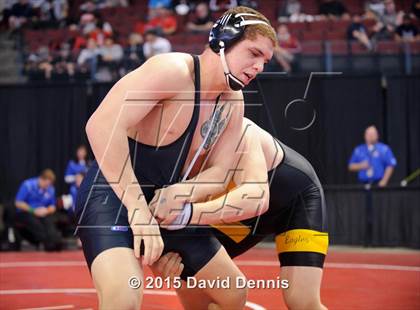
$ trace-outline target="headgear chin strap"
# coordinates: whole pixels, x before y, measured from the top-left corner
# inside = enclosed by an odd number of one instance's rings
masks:
[[[222,64],[226,80],[227,85],[233,90],[236,91],[241,90],[245,85],[241,80],[233,75],[230,71],[228,67],[224,51],[225,49],[224,47],[220,49],[220,57]],[[223,41],[219,42],[223,44]]]
[[[225,50],[229,48],[243,36],[246,26],[251,25],[262,24],[270,26],[267,22],[257,19],[257,15],[252,13],[239,13],[235,14],[226,14],[217,20],[210,33],[209,40],[210,48],[216,53],[220,55],[221,60],[227,84],[232,90],[237,91],[241,89],[245,86],[242,81],[231,73],[225,57]],[[254,19],[245,20],[243,16],[247,16],[254,17]]]

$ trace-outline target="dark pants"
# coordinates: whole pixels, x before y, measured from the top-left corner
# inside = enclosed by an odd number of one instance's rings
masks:
[[[33,242],[38,243],[42,243],[46,251],[52,251],[61,250],[61,238],[59,233],[55,227],[54,219],[53,215],[49,215],[45,217],[38,217],[30,213],[26,212],[16,212],[16,223],[19,227],[20,230],[24,230],[29,235]]]

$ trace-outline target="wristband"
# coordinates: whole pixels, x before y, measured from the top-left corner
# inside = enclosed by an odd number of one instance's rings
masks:
[[[179,214],[173,222],[166,227],[164,227],[168,230],[179,230],[185,228],[190,222],[192,217],[193,209],[193,204],[189,202],[184,204],[184,207],[180,214]]]

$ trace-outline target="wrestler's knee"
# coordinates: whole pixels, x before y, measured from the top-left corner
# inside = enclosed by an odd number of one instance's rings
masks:
[[[139,310],[141,303],[141,293],[139,290],[123,288],[117,285],[106,285],[108,286],[103,286],[98,290],[99,302],[99,309],[104,310],[112,309],[131,310]]]
[[[248,289],[246,288],[232,288],[228,290],[226,290],[223,300],[219,300],[218,305],[221,309],[242,309],[245,305],[248,293]],[[210,306],[209,309],[212,309]],[[213,308],[213,309],[217,309],[218,308]]]
[[[283,296],[288,309],[293,310],[321,310],[328,309],[323,305],[322,304],[320,298],[316,296],[310,296],[302,294],[290,294],[284,293]]]

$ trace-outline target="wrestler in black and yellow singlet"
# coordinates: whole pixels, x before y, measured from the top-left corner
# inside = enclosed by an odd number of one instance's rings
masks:
[[[268,173],[270,184],[270,201],[268,211],[257,217],[226,225],[214,226],[213,232],[225,248],[231,257],[238,256],[254,246],[267,236],[274,234],[278,254],[281,266],[304,266],[323,267],[324,261],[328,246],[328,240],[326,216],[326,208],[323,190],[319,180],[311,164],[301,155],[279,141],[275,140],[284,152],[284,157],[281,163]]]

